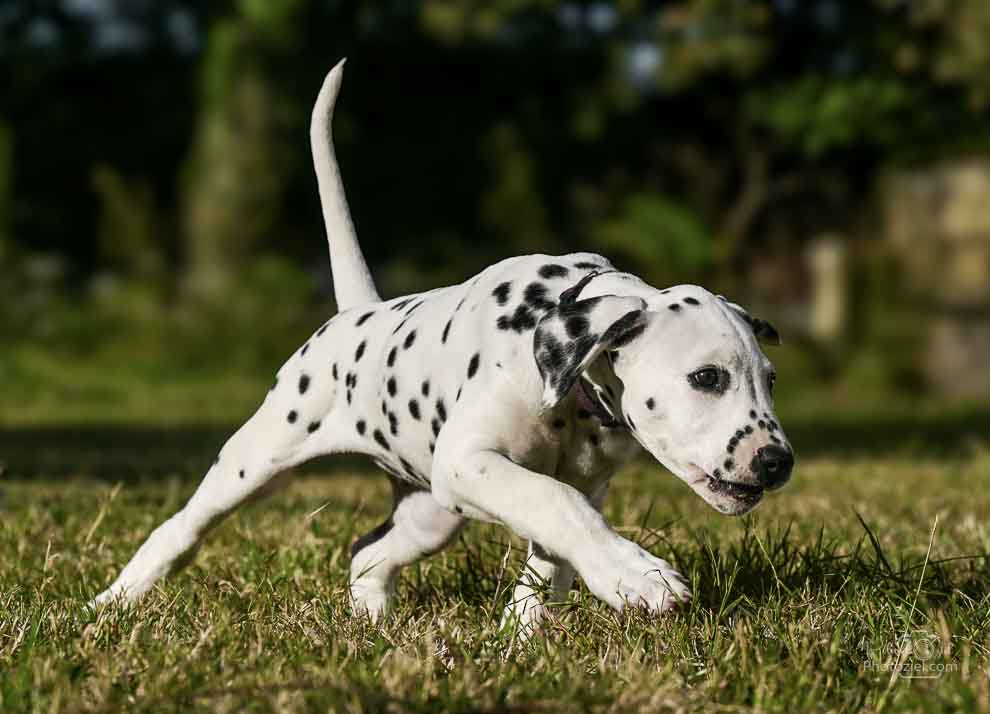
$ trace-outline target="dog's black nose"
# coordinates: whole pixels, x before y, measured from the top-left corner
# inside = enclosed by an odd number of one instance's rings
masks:
[[[776,445],[763,447],[757,450],[754,466],[754,470],[757,474],[762,485],[769,489],[777,488],[783,485],[789,480],[794,462],[793,454],[788,450]]]

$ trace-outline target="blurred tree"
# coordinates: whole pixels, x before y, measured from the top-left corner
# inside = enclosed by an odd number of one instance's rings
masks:
[[[128,180],[112,167],[99,165],[93,169],[92,186],[100,198],[101,212],[99,231],[101,257],[123,274],[138,281],[150,291],[164,298],[167,288],[167,262],[160,234],[164,221],[155,203],[155,193],[147,180]]]
[[[890,0],[879,0],[880,6],[891,12],[907,12],[913,31],[904,35],[894,49],[894,61],[900,70],[910,74],[925,74],[937,83],[964,86],[973,109],[985,110],[990,102],[990,4],[984,0],[917,0],[907,3]]]
[[[286,181],[285,156],[298,149],[285,144],[285,125],[294,101],[279,90],[279,78],[271,76],[269,63],[273,55],[292,51],[294,22],[301,4],[299,0],[237,0],[228,13],[212,21],[200,72],[200,108],[192,155],[186,166],[183,185],[184,205],[184,235],[187,270],[185,288],[188,295],[211,302],[224,293],[257,249],[263,237],[271,233],[277,224]]]
[[[7,254],[9,237],[8,238],[10,209],[11,180],[13,164],[13,134],[8,125],[0,118],[0,264],[2,264]]]

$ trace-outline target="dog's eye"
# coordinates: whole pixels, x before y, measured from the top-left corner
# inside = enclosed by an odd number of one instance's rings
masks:
[[[724,391],[725,385],[724,373],[716,367],[706,367],[696,371],[689,375],[689,381],[697,388],[706,391]]]
[[[775,385],[777,376],[775,372],[770,372],[767,376],[767,383],[769,391],[772,395]]]

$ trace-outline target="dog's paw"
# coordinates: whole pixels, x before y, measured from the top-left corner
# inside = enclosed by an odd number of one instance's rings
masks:
[[[622,610],[627,606],[641,607],[653,612],[664,612],[679,604],[688,602],[692,596],[685,578],[666,561],[653,555],[636,544],[617,536],[615,541],[603,553],[604,558],[599,558],[592,571],[581,574],[591,592],[617,610]]]
[[[359,580],[351,584],[350,591],[354,614],[358,616],[367,616],[372,623],[378,623],[387,613],[391,599],[391,595],[387,588],[376,582],[363,582]]]

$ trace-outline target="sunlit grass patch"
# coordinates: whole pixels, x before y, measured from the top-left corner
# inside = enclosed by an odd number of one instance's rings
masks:
[[[497,625],[523,561],[523,544],[499,527],[474,524],[448,550],[404,572],[392,616],[379,628],[351,615],[346,592],[349,543],[382,520],[390,503],[386,480],[339,472],[297,478],[284,492],[237,512],[203,547],[194,565],[166,582],[135,609],[88,612],[81,605],[110,581],[153,527],[181,506],[196,483],[177,479],[120,484],[76,480],[9,481],[3,486],[0,541],[0,711],[244,711],[708,711],[712,710],[815,711],[990,709],[990,562],[988,459],[978,451],[953,461],[887,459],[802,461],[792,483],[744,520],[719,517],[662,469],[643,464],[628,469],[617,478],[605,512],[618,530],[669,560],[693,582],[694,602],[662,617],[610,611],[578,584],[567,603],[555,608],[542,635],[523,643]],[[908,677],[908,666],[921,663],[933,677]]]

